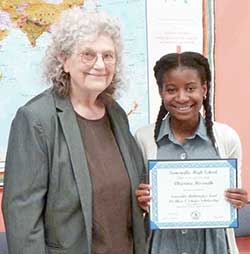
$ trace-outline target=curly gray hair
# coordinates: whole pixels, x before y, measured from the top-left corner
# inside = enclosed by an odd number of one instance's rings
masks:
[[[99,96],[104,100],[109,97],[113,97],[118,88],[120,88],[123,80],[123,71],[122,50],[123,48],[121,36],[120,27],[116,19],[109,16],[103,12],[89,11],[78,8],[74,8],[63,12],[57,25],[53,32],[52,41],[47,50],[43,62],[43,75],[46,81],[55,88],[60,96],[68,96],[70,92],[70,75],[64,71],[63,65],[64,61],[59,57],[62,56],[69,57],[72,55],[76,45],[83,42],[95,40],[94,39],[99,35],[104,33],[109,35],[114,42],[116,53],[116,65],[115,74],[109,87]]]

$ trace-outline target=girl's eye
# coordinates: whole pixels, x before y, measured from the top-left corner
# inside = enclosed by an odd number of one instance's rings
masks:
[[[166,88],[165,91],[170,94],[174,94],[176,91],[176,89],[174,88]]]
[[[195,87],[188,87],[187,90],[189,92],[193,92],[195,89]]]

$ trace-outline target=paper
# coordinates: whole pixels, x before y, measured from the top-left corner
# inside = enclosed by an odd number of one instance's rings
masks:
[[[225,198],[224,193],[227,188],[236,188],[237,184],[237,159],[218,159],[216,160],[196,160],[174,161],[161,161],[149,160],[149,179],[152,190],[152,199],[150,211],[150,223],[151,229],[164,228],[217,228],[238,227],[237,216],[237,211]]]

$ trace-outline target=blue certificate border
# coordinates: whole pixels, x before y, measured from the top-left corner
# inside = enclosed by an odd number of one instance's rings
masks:
[[[157,179],[158,169],[170,169],[172,170],[176,168],[180,169],[181,168],[195,168],[193,169],[200,168],[223,168],[228,167],[230,170],[229,180],[230,184],[229,188],[237,188],[237,159],[233,158],[228,159],[221,159],[187,160],[148,160],[148,167],[150,179],[150,184],[152,188],[152,200],[150,210],[150,227],[152,230],[154,229],[187,228],[234,228],[238,227],[238,216],[237,209],[231,205],[230,211],[231,215],[229,221],[221,221],[191,222],[187,222],[183,221],[178,223],[167,222],[160,222],[158,219],[158,209],[157,198],[158,194],[157,183]]]

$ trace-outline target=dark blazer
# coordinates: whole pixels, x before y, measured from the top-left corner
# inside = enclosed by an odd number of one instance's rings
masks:
[[[87,163],[79,129],[72,106],[68,99],[59,97],[51,88],[36,97],[19,109],[12,123],[7,154],[4,183],[3,206],[3,211],[6,228],[9,254],[91,254],[92,201],[91,184]],[[133,225],[134,254],[145,254],[145,234],[142,213],[137,204],[134,192],[140,182],[144,172],[143,160],[135,142],[129,130],[126,114],[117,103],[114,102],[106,108],[111,121],[111,125],[131,182],[132,217]]]

